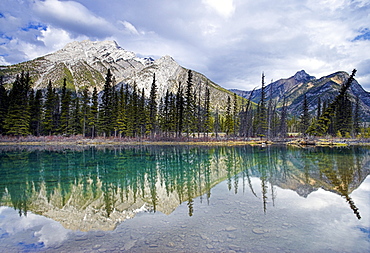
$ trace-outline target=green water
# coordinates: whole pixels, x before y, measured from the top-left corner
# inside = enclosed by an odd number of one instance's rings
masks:
[[[370,245],[370,149],[365,147],[325,148],[288,148],[284,146],[254,147],[249,146],[231,147],[159,146],[111,147],[52,147],[1,147],[0,152],[0,252],[32,252],[36,251],[59,252],[198,252],[368,252]]]

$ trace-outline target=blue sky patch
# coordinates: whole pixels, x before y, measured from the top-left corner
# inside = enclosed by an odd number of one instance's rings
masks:
[[[42,30],[46,31],[47,27],[45,24],[39,23],[29,23],[28,26],[22,28],[20,29],[24,31],[37,30]]]
[[[353,41],[362,40],[370,40],[370,30],[369,28],[365,28],[363,29],[362,29],[359,31],[361,34],[357,36],[353,39]]]

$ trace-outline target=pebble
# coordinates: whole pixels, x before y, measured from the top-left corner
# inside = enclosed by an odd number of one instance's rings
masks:
[[[150,244],[149,246],[150,248],[154,248],[158,247],[158,245],[154,244]]]
[[[98,232],[94,235],[97,237],[101,237],[105,236],[105,233],[103,232]]]
[[[205,246],[209,249],[214,249],[213,245],[209,244],[208,244]]]
[[[204,240],[209,240],[209,239],[206,235],[202,234],[199,236]]]
[[[236,236],[233,234],[228,234],[228,238],[232,239],[236,239]]]
[[[256,234],[264,234],[265,233],[264,229],[260,228],[256,228],[252,229],[252,232]]]
[[[128,241],[128,242],[124,244],[124,248],[127,252],[129,250],[135,245],[136,241],[137,240],[130,240],[132,241]]]
[[[227,226],[225,230],[228,232],[229,232],[237,230],[237,228],[230,226],[228,228]]]
[[[83,241],[87,240],[87,236],[78,236],[80,237],[76,237],[75,240],[76,241]]]
[[[96,246],[95,244],[92,248],[93,250],[97,250],[97,249],[101,248],[102,245],[98,244]]]
[[[241,248],[239,246],[235,245],[230,245],[228,246],[230,250],[235,251],[240,251]]]
[[[175,244],[172,242],[168,242],[167,245],[167,247],[171,247],[171,248],[175,247]]]

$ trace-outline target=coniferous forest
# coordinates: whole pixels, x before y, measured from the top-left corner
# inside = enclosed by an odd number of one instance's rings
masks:
[[[354,70],[334,101],[319,102],[315,117],[309,110],[306,96],[303,100],[300,119],[290,118],[287,112],[285,101],[279,109],[273,100],[269,100],[265,90],[264,74],[262,74],[262,89],[260,101],[256,104],[247,99],[243,101],[237,98],[236,94],[228,97],[226,110],[222,111],[211,109],[210,90],[206,87],[203,95],[198,95],[195,91],[192,78],[192,70],[188,71],[187,80],[184,80],[184,86],[179,85],[176,93],[167,91],[162,99],[158,97],[156,78],[154,73],[149,95],[144,93],[144,89],[139,90],[136,84],[130,85],[114,85],[114,77],[108,69],[103,90],[98,93],[96,86],[91,93],[86,87],[81,91],[70,90],[65,77],[62,88],[55,88],[50,80],[46,89],[35,90],[31,88],[31,78],[28,73],[22,72],[16,78],[10,90],[5,90],[1,77],[0,90],[0,135],[11,136],[48,136],[52,135],[65,136],[81,135],[88,138],[103,137],[160,139],[189,138],[221,137],[240,138],[258,137],[270,139],[287,137],[293,132],[306,136],[370,137],[369,129],[361,128],[360,110],[358,99],[354,104],[349,98],[346,92],[350,86],[356,72]]]

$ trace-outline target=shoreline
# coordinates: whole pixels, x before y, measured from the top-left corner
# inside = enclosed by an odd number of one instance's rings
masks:
[[[352,139],[336,139],[316,138],[308,141],[302,138],[290,138],[270,141],[257,139],[241,140],[230,140],[232,139],[218,140],[213,139],[207,140],[200,140],[196,139],[188,140],[132,140],[122,139],[124,140],[110,139],[77,139],[73,138],[69,139],[65,139],[53,140],[55,139],[43,140],[0,140],[0,147],[5,146],[83,146],[144,146],[149,145],[158,146],[162,145],[175,146],[236,146],[249,145],[254,146],[281,145],[287,145],[303,147],[328,146],[370,146],[370,140]]]

